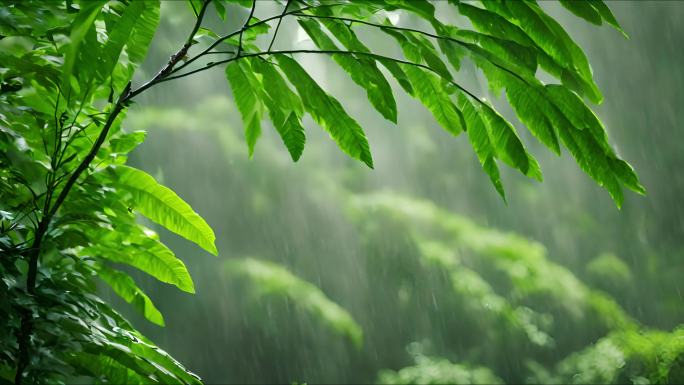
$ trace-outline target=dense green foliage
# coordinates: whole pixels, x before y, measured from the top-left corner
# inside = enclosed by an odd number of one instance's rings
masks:
[[[180,352],[193,341],[216,340],[222,348],[192,347],[198,369],[214,377],[212,381],[286,382],[291,381],[324,382],[342,378],[349,383],[493,383],[495,377],[506,383],[644,383],[676,383],[682,372],[680,328],[668,333],[645,326],[615,300],[634,297],[625,294],[637,273],[615,256],[599,255],[586,267],[590,280],[562,265],[565,255],[551,255],[544,246],[517,234],[487,227],[426,200],[389,192],[365,192],[375,175],[348,174],[354,165],[340,165],[319,152],[303,172],[288,170],[284,154],[277,152],[279,138],[272,136],[262,144],[264,154],[249,162],[238,129],[225,130],[225,100],[203,100],[188,118],[192,128],[188,128],[177,110],[148,108],[131,116],[130,127],[149,129],[163,142],[145,150],[137,161],[152,167],[164,167],[167,182],[182,186],[189,176],[192,184],[203,185],[208,178],[220,178],[235,199],[230,205],[210,214],[227,234],[229,266],[253,266],[254,274],[239,274],[240,279],[221,280],[223,273],[214,274],[212,261],[196,263],[197,275],[207,280],[201,304],[186,305],[176,318],[178,331],[203,322],[205,312],[216,312],[209,331],[197,330],[177,341],[176,332],[152,332],[173,340],[166,342]],[[293,273],[319,287],[350,314],[363,331],[363,348],[349,343],[348,334],[338,332],[336,317],[321,317],[306,306],[310,295],[291,280]],[[213,148],[213,156],[185,166],[165,152],[182,147],[188,132],[197,140],[192,146]],[[192,169],[206,162],[221,170],[209,176],[193,176]],[[406,147],[409,154],[426,145],[422,139]],[[189,194],[199,200],[206,195],[186,187]],[[257,255],[265,263],[243,258],[244,254]],[[393,134],[405,136],[414,126]],[[267,373],[253,371],[260,367],[269,369]],[[288,267],[275,269],[275,262]],[[243,239],[247,234],[260,240]],[[180,298],[164,301],[170,305]]]
[[[258,21],[254,16],[256,1],[188,1],[197,18],[186,40],[152,79],[133,88],[135,69],[142,63],[160,20],[159,1],[102,1],[71,2],[9,1],[3,3],[1,29],[0,190],[0,215],[2,342],[0,377],[6,382],[54,383],[85,376],[104,382],[198,383],[200,379],[136,331],[125,319],[97,296],[96,277],[155,324],[164,325],[163,316],[130,275],[125,264],[190,293],[195,289],[185,264],[135,217],[137,213],[217,255],[215,236],[208,224],[176,194],[143,171],[125,165],[128,153],[145,139],[144,133],[122,131],[125,112],[137,96],[154,86],[224,64],[243,123],[250,156],[260,135],[263,115],[268,115],[294,161],[301,158],[305,140],[303,117],[308,113],[332,138],[343,152],[373,168],[373,159],[364,129],[292,54],[328,54],[366,92],[371,105],[389,122],[399,120],[392,89],[381,68],[386,69],[406,93],[418,99],[450,134],[467,133],[477,156],[498,192],[504,196],[497,159],[532,178],[543,178],[537,160],[527,151],[514,127],[495,108],[463,87],[454,75],[466,57],[482,70],[493,90],[502,90],[520,120],[542,144],[559,154],[563,145],[590,177],[607,189],[619,207],[623,203],[622,186],[643,194],[644,190],[631,167],[618,157],[608,142],[603,125],[582,100],[602,101],[585,55],[561,27],[534,2],[482,2],[483,7],[452,1],[447,6],[469,19],[475,30],[461,29],[438,20],[433,3],[408,1],[326,2],[284,1],[282,13]],[[552,341],[538,314],[517,303],[504,300],[474,270],[463,268],[449,251],[456,241],[481,254],[511,251],[499,236],[424,206],[418,218],[412,212],[398,213],[441,229],[447,239],[413,239],[422,259],[447,273],[446,286],[467,300],[491,300],[493,316],[512,328],[519,328],[533,344],[543,346]],[[514,265],[504,257],[491,262],[509,276],[519,301],[538,290],[558,295],[577,294],[572,305],[590,307],[609,329],[627,330],[632,322],[615,310],[609,299],[586,288],[555,265],[545,263],[536,248],[515,244]],[[255,280],[258,292],[279,292],[361,345],[361,329],[351,317],[316,288],[279,267],[249,260],[228,265],[228,270]],[[272,49],[281,22],[287,18],[296,19],[318,49]],[[231,11],[246,8],[250,15],[238,30],[224,35],[201,26],[208,11],[225,19],[228,6]],[[354,30],[360,24],[398,45],[402,55],[386,56],[368,48]],[[563,2],[574,13],[598,25],[604,21],[620,29],[607,7],[598,1],[585,6]],[[389,10],[415,14],[433,28],[431,32],[394,25],[386,15]],[[562,293],[544,278],[549,271],[564,278]],[[536,76],[539,67],[561,83],[545,84]],[[411,201],[392,202],[392,209],[413,207]],[[520,263],[530,272],[523,278],[516,276]],[[580,356],[570,361],[582,365],[587,359]],[[421,356],[418,365],[431,365]]]

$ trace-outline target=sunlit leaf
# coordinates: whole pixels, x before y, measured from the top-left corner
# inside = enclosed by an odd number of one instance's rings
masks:
[[[85,254],[93,254],[110,261],[129,265],[138,269],[154,277],[160,281],[175,285],[181,290],[194,294],[194,285],[185,265],[182,261],[175,256],[173,252],[160,242],[156,240],[147,238],[123,247],[98,245],[94,245],[87,248],[82,252]]]
[[[127,166],[119,166],[112,170],[115,177],[115,182],[117,186],[131,193],[136,210],[148,218],[175,233],[197,244],[214,255],[218,253],[215,244],[215,235],[209,226],[192,208],[170,189],[156,182],[154,178],[143,171]]]
[[[149,298],[135,283],[133,279],[125,273],[102,266],[98,270],[98,276],[112,288],[114,292],[127,302],[132,304],[139,311],[150,321],[160,326],[164,326],[164,320],[162,315]]]

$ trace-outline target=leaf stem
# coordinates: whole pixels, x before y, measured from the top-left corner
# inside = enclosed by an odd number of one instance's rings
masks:
[[[243,47],[242,46],[243,35],[245,30],[249,29],[250,25],[249,24],[254,14],[256,6],[256,0],[252,0],[252,4],[250,12],[248,17],[244,24],[239,33],[239,40],[237,52],[237,56],[240,56]],[[282,17],[279,19],[282,20]]]

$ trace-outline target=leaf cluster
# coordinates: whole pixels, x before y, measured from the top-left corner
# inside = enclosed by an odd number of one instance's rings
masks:
[[[128,273],[132,267],[189,293],[195,289],[184,263],[147,227],[137,221],[138,214],[216,254],[215,235],[207,223],[174,192],[143,171],[125,165],[128,153],[143,141],[146,134],[122,130],[126,109],[137,96],[151,87],[223,64],[245,127],[245,138],[252,155],[267,114],[294,161],[300,158],[306,142],[303,120],[307,114],[351,157],[373,167],[370,145],[363,129],[338,100],[323,88],[297,59],[297,54],[329,55],[366,93],[370,103],[385,119],[396,123],[399,118],[389,74],[404,92],[420,101],[448,133],[468,135],[475,153],[498,192],[504,196],[499,170],[499,160],[530,177],[542,179],[540,167],[523,144],[517,129],[490,104],[463,87],[456,75],[465,58],[481,69],[493,90],[503,90],[521,122],[542,144],[558,154],[564,146],[583,169],[621,204],[623,187],[644,193],[635,173],[610,147],[603,125],[583,100],[600,102],[601,97],[584,54],[561,27],[535,1],[486,1],[479,5],[451,0],[448,5],[470,20],[474,29],[463,29],[440,21],[432,2],[401,0],[338,1],[298,0],[282,2],[282,13],[262,19],[254,16],[259,4],[253,0],[188,0],[188,4],[197,19],[187,39],[151,80],[133,88],[133,75],[144,60],[160,21],[160,1],[67,0],[63,1],[8,0],[0,15],[0,224],[2,333],[3,349],[0,353],[0,379],[20,383],[63,382],[85,374],[103,382],[197,383],[199,379],[143,337],[96,294],[98,279],[154,323],[164,325],[163,315]],[[281,289],[330,322],[356,342],[361,338],[351,319],[329,303],[323,295],[276,268],[260,266],[261,270],[290,283]],[[294,18],[318,49],[273,49],[282,20]],[[224,36],[202,26],[203,19],[210,9],[223,19],[229,10],[242,8],[248,15],[241,28]],[[595,24],[604,22],[620,28],[607,7],[599,0],[585,6],[563,2],[571,11]],[[370,27],[396,46],[401,55],[387,56],[372,51],[357,34],[358,26]],[[429,32],[391,23],[386,12],[415,16],[433,28]],[[472,295],[496,299],[487,286],[470,275],[472,285],[456,290],[470,290]],[[503,306],[499,310],[540,337],[531,324],[519,318],[517,308]],[[559,84],[544,84],[537,78],[539,68],[551,74]],[[542,272],[532,272],[539,285],[544,284]],[[453,270],[451,274],[468,277],[467,270]]]
[[[159,21],[160,1],[109,2],[105,1],[61,2],[19,1],[3,7],[0,112],[0,229],[3,350],[0,356],[0,378],[7,382],[60,383],[85,375],[100,383],[199,383],[199,378],[149,341],[98,296],[100,283],[108,286],[155,324],[164,325],[163,315],[129,274],[132,267],[187,292],[194,293],[194,285],[184,263],[160,241],[156,233],[136,220],[138,214],[200,245],[212,254],[217,254],[212,229],[181,198],[143,171],[125,165],[128,153],[145,140],[145,132],[126,132],[121,128],[125,94],[134,71],[144,58]]]
[[[421,102],[444,130],[456,136],[466,133],[485,172],[498,192],[506,199],[498,166],[503,163],[534,179],[542,180],[540,165],[522,142],[521,131],[484,98],[464,88],[458,80],[463,62],[467,60],[481,70],[495,94],[503,93],[519,120],[540,143],[560,156],[563,146],[587,174],[608,191],[618,206],[623,203],[623,186],[643,195],[645,191],[630,165],[621,159],[608,142],[606,130],[584,99],[599,104],[603,98],[595,82],[586,56],[565,30],[534,1],[485,1],[479,4],[451,0],[448,5],[470,21],[472,30],[441,22],[433,4],[426,1],[404,1],[326,2],[297,0],[284,3],[282,14],[259,20],[251,16],[258,3],[244,5],[251,8],[250,16],[241,31],[223,37],[211,32],[210,44],[178,69],[178,78],[228,62],[226,73],[244,122],[245,136],[251,156],[261,131],[261,119],[268,115],[295,162],[300,158],[306,138],[301,119],[306,112],[325,130],[344,152],[373,168],[373,159],[365,132],[336,99],[322,88],[293,57],[311,54],[326,54],[346,72],[354,83],[365,91],[371,106],[385,119],[397,124],[398,116],[394,92],[388,77],[393,78],[401,90]],[[318,49],[272,49],[283,18],[294,18]],[[607,6],[601,1],[582,2],[564,1],[563,5],[575,14],[595,24],[607,23],[624,33]],[[357,32],[361,27],[375,31],[389,45],[393,40],[401,55],[388,56],[372,51]],[[402,19],[418,19],[433,28],[429,30],[393,23],[386,12],[398,13]],[[196,60],[211,54],[223,54],[229,57],[183,73],[182,69]],[[539,75],[543,70],[559,83],[543,83]],[[277,23],[276,29],[266,27],[270,22]],[[231,51],[218,51],[225,46],[233,47]],[[258,44],[258,36],[270,38]]]

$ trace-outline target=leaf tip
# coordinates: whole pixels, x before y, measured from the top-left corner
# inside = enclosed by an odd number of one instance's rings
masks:
[[[215,244],[215,242],[212,242],[210,247],[205,249],[210,253],[210,254],[214,256],[218,256],[218,252],[217,248]]]

